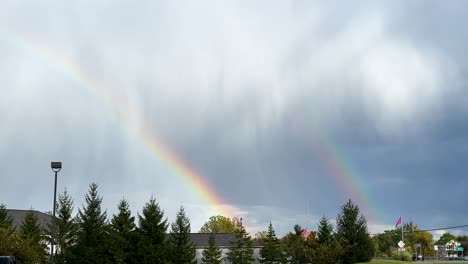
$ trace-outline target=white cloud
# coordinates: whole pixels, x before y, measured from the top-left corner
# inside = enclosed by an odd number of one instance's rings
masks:
[[[395,229],[395,227],[394,225],[378,224],[369,223],[368,226],[368,230],[371,235],[374,234],[378,234],[382,233],[387,230],[391,230]]]
[[[460,236],[467,235],[468,233],[466,230],[458,229],[451,229],[449,230],[442,230],[432,231],[431,233],[433,234],[433,238],[435,241],[439,240],[442,235],[446,233],[449,233],[455,236]]]

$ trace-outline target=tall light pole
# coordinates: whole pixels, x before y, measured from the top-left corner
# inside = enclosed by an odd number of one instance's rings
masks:
[[[54,263],[54,255],[55,235],[56,223],[55,219],[56,203],[57,182],[57,175],[59,171],[60,171],[62,167],[62,163],[60,162],[51,162],[51,167],[53,172],[54,170],[55,174],[55,178],[54,191],[53,212],[52,224],[51,243],[50,259],[52,264]]]

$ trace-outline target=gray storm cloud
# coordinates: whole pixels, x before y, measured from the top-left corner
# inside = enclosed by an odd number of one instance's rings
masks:
[[[1,74],[0,119],[2,125],[0,146],[2,157],[13,164],[22,160],[21,156],[44,163],[60,155],[75,165],[73,174],[82,175],[67,180],[75,194],[81,195],[89,182],[95,179],[102,181],[105,192],[113,198],[109,209],[121,193],[131,195],[130,200],[140,204],[152,191],[167,198],[175,195],[170,190],[178,187],[181,181],[151,155],[139,139],[129,132],[146,127],[188,160],[220,190],[233,205],[250,208],[247,214],[264,226],[270,217],[281,217],[281,212],[287,215],[285,222],[292,223],[299,209],[286,210],[269,205],[249,204],[226,186],[245,186],[247,197],[264,201],[271,197],[271,190],[282,188],[292,189],[296,183],[285,178],[271,180],[268,175],[279,176],[279,169],[289,154],[294,168],[281,168],[299,174],[297,181],[310,183],[312,161],[296,159],[294,155],[306,150],[288,149],[284,147],[302,143],[308,128],[316,124],[332,134],[355,119],[365,120],[357,125],[375,131],[384,138],[405,137],[411,132],[424,132],[428,125],[444,117],[439,111],[454,100],[453,95],[460,93],[461,71],[451,52],[401,32],[399,18],[393,11],[400,4],[363,2],[359,5],[304,1],[286,2],[201,1],[184,3],[169,1],[151,1],[138,3],[82,1],[71,4],[57,1],[27,4],[10,0],[0,8],[0,69],[6,74]],[[53,51],[61,58],[73,64],[88,77],[98,80],[123,101],[117,106],[106,103],[106,98],[92,91],[101,87],[87,87],[69,77],[52,58],[32,52],[8,41],[6,32],[12,32]],[[171,214],[178,206],[165,200]],[[15,171],[13,166],[3,171],[9,174]],[[286,195],[297,199],[302,193]],[[117,183],[126,183],[130,187],[123,187]],[[27,174],[34,174],[32,165]],[[300,138],[290,139],[291,134]]]

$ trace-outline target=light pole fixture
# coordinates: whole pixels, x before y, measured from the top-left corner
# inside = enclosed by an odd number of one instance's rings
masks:
[[[54,263],[54,253],[55,239],[56,219],[55,221],[56,202],[57,182],[57,175],[59,171],[60,171],[62,167],[62,163],[60,162],[51,162],[51,166],[52,170],[55,174],[54,194],[53,209],[52,227],[51,240],[51,248],[50,259],[52,264]]]

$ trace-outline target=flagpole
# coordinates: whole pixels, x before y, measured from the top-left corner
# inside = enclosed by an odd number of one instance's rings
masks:
[[[403,238],[404,238],[403,235],[403,223],[402,221],[401,232],[402,241],[404,241]]]

